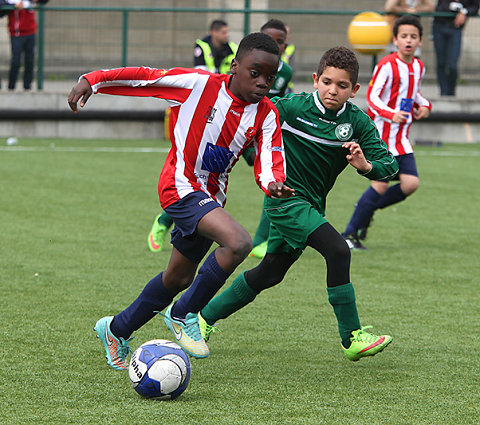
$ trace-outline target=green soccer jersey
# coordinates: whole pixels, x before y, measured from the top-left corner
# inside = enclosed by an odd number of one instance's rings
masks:
[[[279,66],[275,80],[270,90],[266,96],[270,99],[277,96],[281,97],[285,95],[286,90],[291,79],[293,74],[291,67],[286,63],[280,60]]]
[[[355,141],[360,145],[365,157],[372,165],[371,171],[362,175],[372,180],[386,181],[392,179],[398,171],[397,162],[382,140],[374,123],[365,113],[349,101],[337,112],[326,109],[321,102],[317,92],[312,93],[289,94],[284,97],[271,99],[278,109],[286,158],[286,185],[295,189],[296,195],[288,199],[267,198],[267,202],[271,207],[286,202],[296,202],[304,200],[312,204],[321,214],[325,213],[326,196],[334,184],[337,177],[348,164],[346,157],[348,151],[341,146],[348,141]]]

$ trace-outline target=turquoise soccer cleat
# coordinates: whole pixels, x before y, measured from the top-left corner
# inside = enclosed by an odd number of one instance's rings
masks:
[[[102,342],[106,351],[107,364],[117,370],[124,370],[128,369],[129,365],[126,357],[131,353],[129,343],[133,338],[126,340],[122,338],[118,338],[114,336],[110,329],[110,325],[113,319],[113,316],[108,316],[102,318],[97,321],[94,330],[97,334],[97,336]]]
[[[209,350],[207,344],[202,336],[199,324],[198,314],[192,313],[187,313],[185,320],[171,317],[172,303],[163,316],[166,324],[175,337],[175,341],[183,348],[186,353],[195,358],[204,358],[209,356]]]

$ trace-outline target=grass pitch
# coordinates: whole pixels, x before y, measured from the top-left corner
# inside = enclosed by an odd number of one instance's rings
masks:
[[[480,228],[478,224],[480,147],[473,145],[450,145],[415,148],[422,186],[408,201],[377,213],[367,241],[368,251],[352,254],[352,273],[362,325],[374,324],[376,333],[391,333],[394,342],[377,357],[348,362],[341,351],[333,311],[326,298],[324,260],[309,248],[287,274],[284,283],[261,294],[254,303],[223,322],[210,342],[211,356],[204,360],[192,360],[192,378],[188,390],[174,402],[158,402],[141,399],[130,386],[127,373],[113,371],[105,363],[103,348],[91,330],[99,317],[119,312],[137,296],[148,280],[166,267],[171,249],[169,243],[161,254],[152,254],[145,241],[155,215],[160,211],[156,188],[158,177],[168,146],[166,142],[144,141],[19,140],[19,146],[0,148],[1,227],[0,264],[1,370],[0,413],[2,424],[149,424],[469,424],[478,423],[480,373],[478,369],[480,301],[478,286]],[[252,179],[252,170],[241,160],[231,176],[227,210],[254,235],[263,197]],[[349,168],[340,177],[328,200],[327,218],[341,232],[359,196],[369,183]],[[151,338],[172,338],[161,319],[154,319],[137,333],[132,349]],[[248,258],[237,271],[254,267],[259,261]]]

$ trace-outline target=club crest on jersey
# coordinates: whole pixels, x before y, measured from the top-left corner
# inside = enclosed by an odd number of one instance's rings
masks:
[[[249,127],[244,134],[247,140],[247,142],[251,142],[253,138],[255,135],[256,131],[255,127]]]
[[[341,141],[346,141],[350,139],[353,133],[353,128],[351,124],[349,123],[343,123],[338,125],[335,129],[335,136]]]
[[[217,110],[217,109],[211,106],[209,106],[207,111],[204,117],[206,119],[206,123],[210,123],[213,121],[215,114]]]

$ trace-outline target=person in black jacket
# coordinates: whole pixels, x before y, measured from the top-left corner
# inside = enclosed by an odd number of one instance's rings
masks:
[[[461,52],[462,32],[468,16],[472,16],[478,14],[479,4],[479,0],[464,0],[458,1],[438,0],[435,12],[451,12],[451,16],[435,16],[433,23],[433,36],[437,65],[437,82],[439,86],[441,96],[455,96],[456,87],[458,76],[458,62]]]

